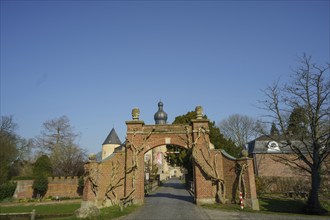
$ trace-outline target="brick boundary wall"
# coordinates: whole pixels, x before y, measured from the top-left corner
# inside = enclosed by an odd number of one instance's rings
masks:
[[[56,197],[58,196],[59,198],[63,197],[76,198],[81,196],[78,192],[78,185],[79,177],[75,176],[71,177],[48,177],[48,189],[45,198],[50,197]],[[33,190],[32,186],[34,180],[18,180],[14,181],[17,183],[16,189],[14,193],[13,198],[17,199],[21,199],[32,198],[33,196]]]

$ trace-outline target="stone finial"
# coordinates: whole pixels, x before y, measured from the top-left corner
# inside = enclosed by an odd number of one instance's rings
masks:
[[[244,149],[241,151],[241,158],[245,158],[248,157],[248,151]]]
[[[139,108],[135,107],[137,108],[133,108],[132,111],[132,117],[133,121],[138,121],[139,120],[140,112]]]
[[[203,116],[203,110],[202,106],[197,106],[195,109],[196,115],[198,120],[199,119],[203,119],[204,114]]]

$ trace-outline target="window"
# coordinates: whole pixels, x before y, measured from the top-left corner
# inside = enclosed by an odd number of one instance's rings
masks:
[[[275,141],[270,141],[267,146],[268,150],[266,151],[271,152],[275,152],[280,151],[278,143]]]

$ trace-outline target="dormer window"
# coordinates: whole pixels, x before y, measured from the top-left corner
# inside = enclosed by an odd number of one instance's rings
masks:
[[[270,141],[267,146],[268,150],[266,151],[271,152],[276,152],[280,151],[278,143],[275,141]]]

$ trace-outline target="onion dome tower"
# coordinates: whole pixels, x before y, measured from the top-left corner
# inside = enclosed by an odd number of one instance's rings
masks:
[[[158,104],[158,111],[155,113],[154,118],[156,124],[166,124],[167,118],[167,114],[168,113],[164,112],[163,107],[163,103],[160,101]]]

